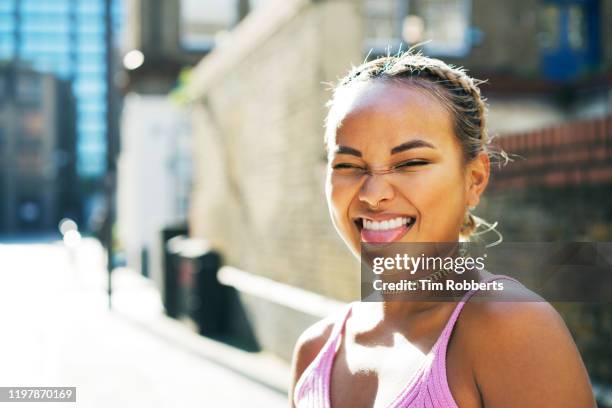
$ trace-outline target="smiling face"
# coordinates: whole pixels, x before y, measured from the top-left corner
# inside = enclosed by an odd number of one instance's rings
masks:
[[[348,89],[327,127],[337,129],[330,145],[329,163],[326,184],[326,193],[331,216],[335,227],[349,247],[357,255],[360,250],[360,242],[457,242],[468,206],[476,205],[488,178],[488,157],[481,155],[469,163],[465,162],[459,141],[455,134],[451,115],[437,98],[418,87],[387,81],[371,81]]]

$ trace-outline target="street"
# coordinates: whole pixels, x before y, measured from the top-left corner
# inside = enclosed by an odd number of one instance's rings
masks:
[[[98,242],[92,239],[83,239],[77,247],[70,249],[61,242],[0,244],[0,321],[3,325],[0,340],[0,386],[76,386],[77,403],[55,403],[51,406],[74,407],[240,407],[244,406],[279,407],[288,406],[285,395],[266,387],[220,365],[207,360],[138,327],[117,313],[108,310],[103,252]],[[40,402],[27,406],[49,406]],[[0,406],[12,406],[12,403],[0,403]]]

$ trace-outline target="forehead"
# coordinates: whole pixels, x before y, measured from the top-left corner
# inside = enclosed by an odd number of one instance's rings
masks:
[[[441,101],[429,92],[417,86],[395,82],[374,81],[349,87],[340,96],[339,103],[330,124],[336,128],[336,143],[364,148],[363,145],[384,146],[401,144],[412,138],[425,139],[437,146],[456,143],[454,135],[452,116]]]

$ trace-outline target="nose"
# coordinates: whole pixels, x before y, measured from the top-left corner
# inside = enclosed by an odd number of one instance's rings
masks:
[[[359,192],[359,200],[371,208],[378,209],[383,204],[391,200],[394,195],[394,191],[393,187],[386,178],[384,174],[369,174],[365,176],[365,180],[361,186]]]

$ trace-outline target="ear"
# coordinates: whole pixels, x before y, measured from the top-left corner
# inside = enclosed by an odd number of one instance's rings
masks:
[[[467,196],[466,194],[468,207],[474,207],[478,205],[481,195],[485,190],[489,180],[490,172],[490,162],[488,154],[485,152],[480,152],[477,157],[467,164],[466,178]]]

